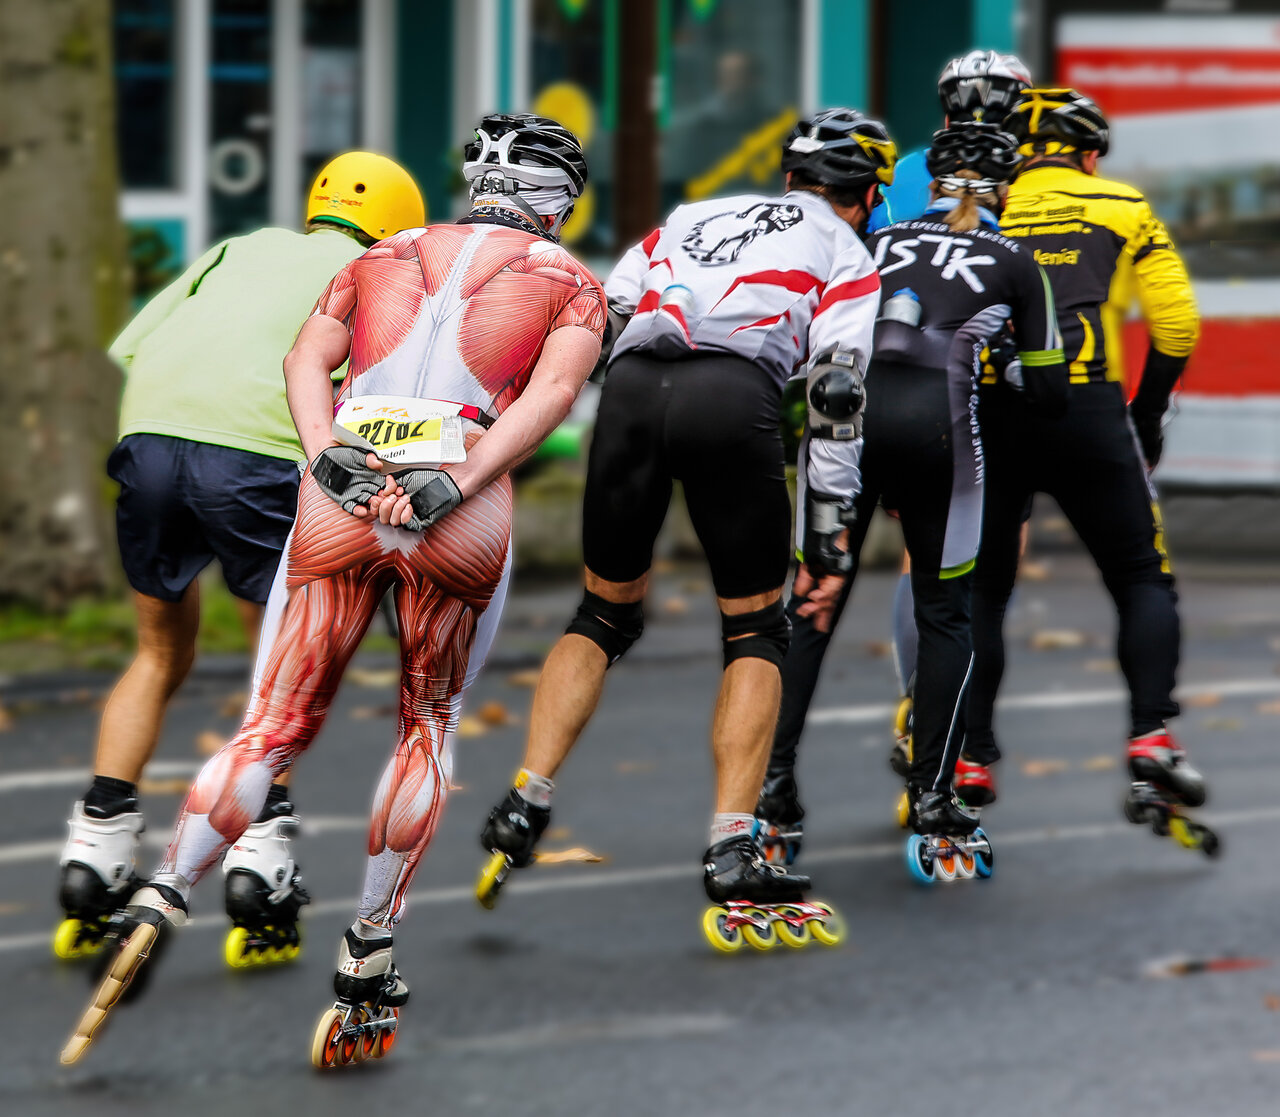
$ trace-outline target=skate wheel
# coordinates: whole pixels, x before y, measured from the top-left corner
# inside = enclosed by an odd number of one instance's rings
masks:
[[[324,1011],[319,1019],[314,1035],[311,1054],[312,1064],[319,1069],[327,1069],[333,1067],[338,1062],[343,1013],[339,1008],[332,1007]]]
[[[816,903],[812,905],[822,913],[821,917],[809,921],[806,925],[815,940],[826,946],[837,946],[845,940],[845,923],[841,916],[825,903]]]
[[[934,870],[936,878],[945,882],[954,881],[958,875],[957,858],[954,848],[948,845],[937,853],[934,859]]]
[[[980,838],[986,847],[973,850],[974,866],[976,876],[980,879],[987,879],[992,876],[994,865],[994,853],[988,837],[982,829],[978,828],[974,833],[974,839]]]
[[[909,821],[909,812],[910,808],[908,794],[905,791],[901,793],[896,805],[896,816],[897,824],[900,829],[907,829]]]
[[[80,942],[83,926],[82,920],[69,918],[64,920],[56,927],[52,942],[53,953],[56,957],[65,960],[73,960],[82,957],[87,951],[82,948]]]
[[[234,926],[228,933],[224,946],[224,958],[228,967],[235,969],[246,968],[253,963],[247,954],[248,931],[244,928],[239,926]]]
[[[379,1030],[376,1037],[373,1058],[380,1058],[389,1052],[396,1041],[398,1029],[398,1022],[399,1008],[391,1008],[388,1017],[394,1022],[390,1028],[384,1028]],[[384,1015],[383,1020],[388,1018]]]
[[[704,913],[702,924],[704,935],[712,946],[719,951],[726,953],[734,953],[741,949],[744,944],[744,938],[740,928],[728,926],[728,914],[723,907],[709,907]]]
[[[356,1061],[360,1047],[361,1035],[357,1030],[353,1035],[344,1029],[339,1040],[339,1062],[343,1065],[347,1065]],[[365,1017],[364,1009],[361,1009],[350,1015],[350,1022],[354,1024],[362,1021]]]
[[[487,909],[492,909],[496,901],[499,888],[510,865],[508,858],[503,852],[495,851],[482,870],[476,886],[476,896],[480,904]]]
[[[766,920],[764,927],[760,928],[752,924],[746,924],[742,929],[742,934],[748,944],[755,949],[761,951],[769,951],[780,943],[776,925],[777,921],[769,917],[768,913],[763,913]]]
[[[1134,795],[1127,795],[1123,802],[1123,813],[1128,822],[1139,825],[1146,821],[1146,812],[1144,807]]]
[[[922,835],[912,834],[908,839],[906,846],[906,863],[910,875],[919,882],[925,884],[933,884],[935,880],[933,872],[933,862],[928,853],[927,843]]]
[[[1193,824],[1181,817],[1175,816],[1169,819],[1169,832],[1171,837],[1185,848],[1194,849],[1200,844]]]
[[[788,907],[779,909],[779,914],[784,917],[776,922],[776,933],[780,942],[789,948],[800,949],[810,944],[813,940],[813,933],[810,927],[810,921],[804,919],[798,909]],[[798,918],[802,920],[797,926],[790,923],[787,917]]]

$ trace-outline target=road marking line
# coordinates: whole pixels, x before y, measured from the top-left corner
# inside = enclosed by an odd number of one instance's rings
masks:
[[[81,785],[88,782],[92,774],[88,768],[60,769],[17,772],[0,776],[0,793],[21,790]],[[184,776],[193,777],[203,765],[204,761],[198,760],[170,761],[161,760],[150,762],[145,773],[149,777]]]
[[[578,872],[571,876],[526,881],[517,879],[504,886],[504,894],[533,895],[641,885],[696,879],[697,866],[684,863],[635,869]],[[995,849],[1113,836],[1134,830],[1133,824],[1119,821],[1044,828],[993,834]],[[803,866],[873,860],[890,856],[902,856],[903,840],[838,847],[805,854]],[[461,902],[475,902],[475,887],[469,884],[429,889],[409,896],[409,907],[446,905]],[[1216,813],[1207,819],[1218,828],[1280,821],[1280,806]],[[46,932],[27,933],[0,937],[0,954],[36,947],[49,947],[53,928]],[[303,910],[309,920],[321,915],[354,913],[359,897],[313,903]],[[191,918],[185,926],[196,930],[227,929],[226,916],[220,913]]]

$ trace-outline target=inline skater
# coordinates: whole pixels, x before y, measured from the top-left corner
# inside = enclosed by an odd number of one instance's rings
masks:
[[[979,541],[984,480],[981,436],[974,417],[981,353],[1012,320],[1030,407],[1049,415],[1065,406],[1066,374],[1052,296],[1042,271],[1028,252],[997,232],[997,214],[1018,162],[1015,140],[994,124],[964,123],[936,132],[927,155],[933,201],[920,219],[890,225],[869,240],[882,282],[882,307],[876,326],[861,466],[862,486],[856,501],[849,543],[854,566],[836,601],[833,622],[838,618],[852,589],[858,554],[877,501],[898,513],[912,561],[911,578],[919,646],[916,669],[913,755],[906,773],[909,824],[927,840],[910,843],[909,862],[918,876],[955,875],[955,858],[971,874],[974,852],[955,840],[976,830],[978,820],[955,799],[951,780],[963,737],[963,704],[972,661],[969,622],[970,580]],[[797,630],[783,668],[783,710],[758,813],[783,856],[797,852],[799,814],[794,773],[796,746],[831,634],[806,621],[814,597],[798,577],[791,605]],[[990,868],[989,844],[979,850]]]
[[[938,96],[944,112],[943,127],[973,121],[999,124],[1025,88],[1033,84],[1029,70],[1016,55],[987,50],[973,50],[946,63],[938,82]],[[894,725],[895,745],[890,758],[893,769],[904,778],[911,763],[912,701],[917,647],[910,575],[910,556],[907,552],[895,593],[891,618],[895,670],[899,680],[900,696]],[[926,165],[926,148],[906,154],[898,165],[893,184],[885,190],[885,204],[873,213],[870,228],[875,232],[894,221],[912,220],[924,213],[931,201],[931,178]],[[995,799],[995,788],[991,770],[962,755],[956,764],[956,791],[972,806],[984,806]],[[1014,352],[1006,333],[992,346],[997,354]],[[906,799],[899,803],[899,822],[906,826]]]
[[[194,659],[200,608],[197,574],[217,557],[252,645],[256,644],[263,609],[296,509],[303,450],[289,416],[279,365],[315,299],[336,271],[384,236],[424,223],[424,202],[407,171],[379,154],[357,151],[337,156],[320,170],[307,198],[304,234],[273,227],[217,243],[138,313],[109,349],[126,374],[118,444],[108,460],[108,473],[118,484],[117,539],[137,614],[138,650],[102,710],[91,783],[73,809],[60,866],[59,898],[66,916],[53,938],[55,955],[67,959],[99,951],[106,921],[136,887],[135,860],[144,823],[136,786],[156,747],[168,701],[185,678]],[[227,867],[227,904],[235,924],[227,954],[241,960],[279,960],[297,954],[296,911],[305,898],[287,842],[298,822],[282,774]]]
[[[857,482],[862,370],[869,354],[878,278],[859,236],[881,186],[892,178],[896,150],[881,124],[849,109],[829,109],[799,122],[782,145],[788,192],[782,197],[747,195],[682,205],[618,263],[606,285],[615,324],[629,317],[615,344],[591,448],[583,511],[585,593],[576,615],[546,661],[534,698],[524,765],[507,797],[491,812],[480,841],[494,855],[477,892],[488,903],[509,866],[526,866],[549,819],[554,777],[596,709],[607,671],[640,636],[652,549],[676,480],[682,481],[689,512],[708,559],[721,616],[724,669],[711,732],[718,784],[708,849],[703,857],[705,890],[712,901],[703,929],[719,949],[735,950],[745,938],[756,947],[831,938],[830,912],[791,907],[788,920],[773,905],[798,902],[810,881],[768,866],[754,835],[752,809],[759,791],[779,700],[779,669],[790,635],[780,596],[787,575],[790,510],[778,417],[783,384],[799,369],[807,370],[809,429],[802,448],[798,532],[812,577],[835,580],[847,557],[836,546]],[[737,908],[750,902],[757,914],[748,919]]]
[[[1187,844],[1216,847],[1216,839],[1196,823],[1180,818],[1180,808],[1204,803],[1205,784],[1165,725],[1180,710],[1172,695],[1179,656],[1180,629],[1173,573],[1165,549],[1158,500],[1148,472],[1161,457],[1161,422],[1170,394],[1196,343],[1200,322],[1188,275],[1162,223],[1138,189],[1098,176],[1097,166],[1110,144],[1109,124],[1095,103],[1073,89],[1029,89],[1022,95],[1004,124],[1017,138],[1024,161],[1002,216],[1001,230],[1040,260],[1053,288],[1070,371],[1069,405],[1061,422],[1047,423],[993,377],[984,377],[981,413],[989,470],[982,548],[974,579],[973,631],[975,662],[968,706],[968,752],[998,756],[991,718],[1004,664],[1002,623],[1017,571],[1017,528],[1020,509],[1034,491],[1052,495],[1089,551],[1114,602],[1118,618],[1118,659],[1130,693],[1128,765],[1135,786],[1129,812],[1134,821],[1151,821],[1158,832],[1172,816],[1179,818],[1173,832]],[[1133,403],[1126,408],[1118,359],[1121,322],[1136,296],[1149,332],[1150,346]]]
[[[389,1048],[408,989],[393,963],[392,939],[414,871],[436,830],[448,787],[461,693],[481,667],[495,633],[510,571],[511,484],[509,474],[563,420],[597,359],[605,316],[603,291],[587,269],[558,244],[559,233],[586,181],[587,167],[578,139],[549,118],[522,114],[484,117],[464,152],[463,173],[471,185],[471,210],[459,223],[406,231],[381,242],[333,277],[284,362],[289,405],[310,464],[301,484],[298,516],[268,604],[262,665],[242,728],[196,777],[162,867],[113,921],[110,933],[118,948],[95,998],[62,1058],[74,1062],[159,935],[184,922],[191,888],[258,814],[273,778],[288,768],[316,735],[349,660],[388,587],[394,588],[402,652],[399,744],[375,792],[362,902],[339,947],[335,1005],[320,1019],[311,1055],[318,1067],[381,1055]],[[335,416],[328,377],[350,357]],[[383,408],[401,420],[381,423]]]

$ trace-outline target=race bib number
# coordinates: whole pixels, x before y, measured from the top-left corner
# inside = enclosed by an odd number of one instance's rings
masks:
[[[400,465],[424,465],[462,462],[466,458],[462,420],[458,413],[461,405],[444,401],[407,397],[371,395],[351,398],[343,402],[335,416],[332,430],[334,438],[342,444],[372,451],[385,462]]]

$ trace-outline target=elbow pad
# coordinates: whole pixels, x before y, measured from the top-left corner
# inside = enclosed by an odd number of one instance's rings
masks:
[[[804,546],[804,563],[816,577],[847,574],[852,570],[853,556],[836,545],[837,538],[856,520],[856,510],[831,496],[809,490],[806,495]]]
[[[843,441],[854,440],[861,436],[863,411],[865,406],[865,359],[854,351],[836,347],[817,356],[806,382],[809,430],[812,436],[830,440]]]
[[[610,305],[607,310],[605,327],[598,360],[588,379],[593,383],[599,384],[604,382],[607,367],[616,341],[630,320],[632,314],[625,314]]]

